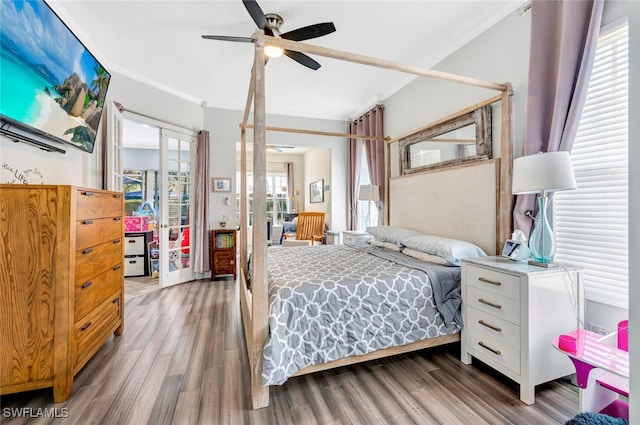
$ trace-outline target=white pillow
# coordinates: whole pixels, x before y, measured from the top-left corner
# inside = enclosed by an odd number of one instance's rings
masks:
[[[409,256],[420,260],[437,264],[442,265],[449,266],[449,263],[444,259],[438,256],[419,251],[409,248],[405,247],[402,251],[402,253]]]
[[[396,252],[400,252],[402,250],[397,244],[390,242],[386,242],[378,240],[374,238],[375,239],[370,239],[368,242],[372,245],[388,249]]]
[[[450,265],[461,266],[460,260],[465,258],[487,256],[482,249],[471,243],[453,239],[449,239],[431,235],[420,235],[418,236],[411,236],[402,240],[402,244],[409,248],[441,257],[447,261]]]
[[[374,237],[380,241],[389,242],[394,243],[400,247],[402,246],[401,241],[405,238],[412,236],[421,235],[421,233],[416,231],[397,226],[383,225],[379,225],[381,226],[368,227],[367,232],[374,236]]]

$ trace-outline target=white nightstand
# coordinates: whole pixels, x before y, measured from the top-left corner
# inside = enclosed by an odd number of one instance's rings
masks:
[[[553,338],[578,328],[578,312],[582,317],[583,307],[578,307],[578,300],[584,300],[578,288],[582,288],[580,270],[572,266],[563,265],[553,268],[543,268],[516,262],[500,257],[481,257],[462,260],[462,310],[464,325],[461,334],[461,361],[469,365],[474,357],[520,384],[520,399],[527,404],[533,404],[535,400],[535,386],[574,373],[575,368],[567,357],[553,348],[551,342]]]
[[[366,232],[358,231],[341,231],[342,237],[342,244],[356,244],[366,242],[367,240],[372,238],[372,235]]]

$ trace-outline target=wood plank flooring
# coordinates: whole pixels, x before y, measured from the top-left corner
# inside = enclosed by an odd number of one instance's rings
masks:
[[[332,425],[337,424],[473,424],[562,424],[577,414],[578,398],[576,388],[566,381],[557,381],[537,387],[535,406],[527,406],[519,401],[516,385],[480,364],[465,366],[459,360],[459,343],[294,378],[283,385],[272,387],[270,407],[254,411],[250,410],[248,365],[243,341],[236,281],[197,281],[125,299],[125,328],[122,337],[111,338],[75,378],[73,395],[66,403],[53,404],[50,389],[3,396],[0,401],[0,424],[153,424],[260,424]],[[30,418],[9,417],[20,411],[29,416],[67,416]]]

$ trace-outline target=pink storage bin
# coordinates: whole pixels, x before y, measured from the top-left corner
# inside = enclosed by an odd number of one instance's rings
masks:
[[[149,230],[149,218],[142,216],[125,216],[125,232],[129,233],[134,232],[141,232]]]

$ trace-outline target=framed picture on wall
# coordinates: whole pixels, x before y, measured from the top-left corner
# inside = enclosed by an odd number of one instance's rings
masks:
[[[212,177],[212,187],[213,192],[231,192],[231,178]]]
[[[310,203],[319,203],[324,202],[324,192],[323,187],[324,189],[323,179],[310,183]]]

